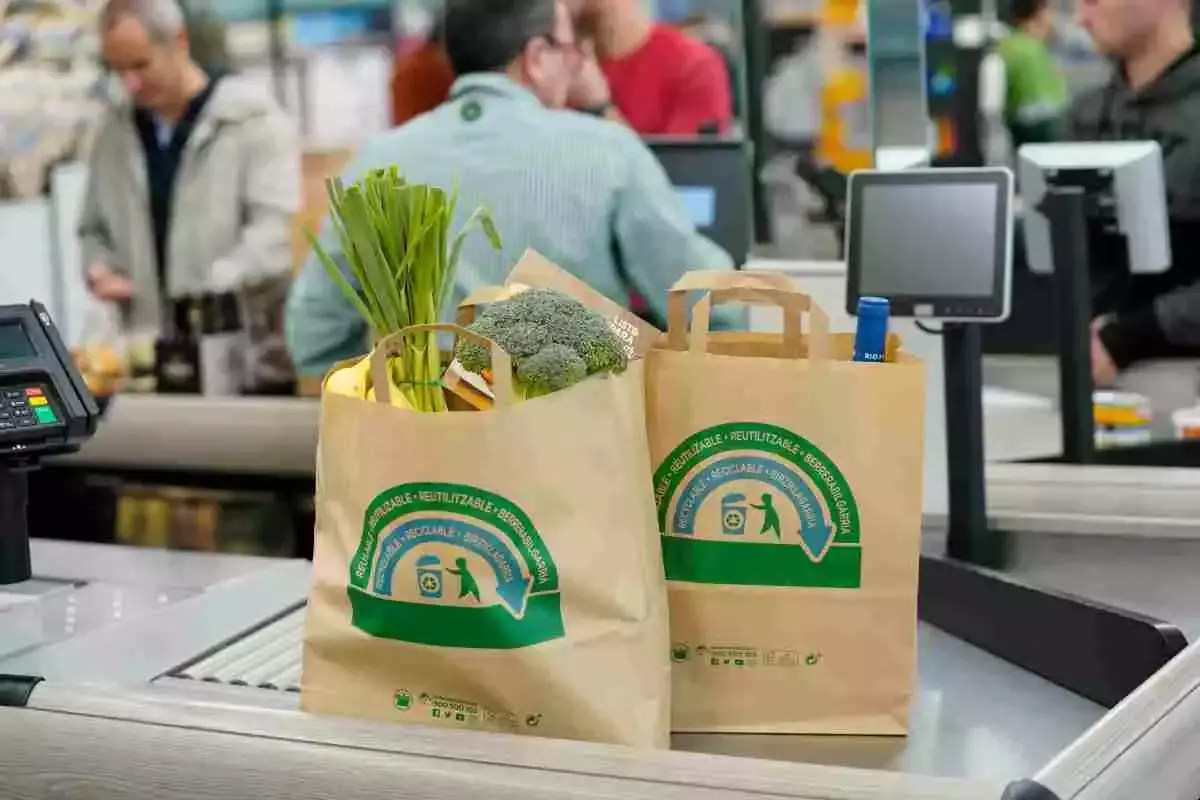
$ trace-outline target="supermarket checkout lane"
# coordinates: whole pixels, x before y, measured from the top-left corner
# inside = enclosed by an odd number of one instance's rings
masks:
[[[159,691],[166,697],[293,711],[297,710],[301,631],[291,610],[304,601],[309,581],[307,564],[227,555],[170,552],[34,540],[33,554],[39,576],[55,580],[44,585],[39,648],[18,653],[0,653],[0,674],[39,674],[58,685],[103,684]],[[1104,716],[1104,706],[1073,694],[925,624],[920,628],[920,683],[912,714],[912,733],[908,739],[881,740],[838,737],[719,736],[692,735],[676,737],[675,747],[692,752],[893,771],[998,784],[1036,771]],[[274,673],[263,676],[269,661],[275,660]],[[1036,730],[1030,730],[1029,719],[1042,720]],[[113,607],[121,607],[120,619],[112,617]],[[281,687],[276,676],[291,676]],[[61,581],[78,581],[77,589]],[[261,676],[247,685],[246,676]]]
[[[66,664],[68,670],[76,668],[82,664],[92,668],[96,668],[98,662],[85,657],[63,658],[50,658],[47,654],[47,650],[35,655],[36,660],[40,660],[43,665],[51,674],[55,674],[52,670],[62,670],[62,664]],[[89,640],[80,639],[75,642],[69,642],[64,645],[67,650],[73,651],[76,656],[83,655],[85,650],[97,645],[97,638],[92,638]],[[163,631],[168,622],[165,614],[154,614],[151,619],[145,620],[150,624],[156,626],[156,630]],[[110,639],[106,644],[108,650],[120,656],[125,654],[126,650],[114,645]],[[162,642],[161,636],[140,636],[137,638],[153,643],[158,643]],[[251,620],[246,623],[245,631],[257,626],[256,620]],[[132,631],[128,627],[120,631],[121,636],[127,637],[131,635]],[[197,604],[190,604],[187,609],[189,613],[196,613]],[[937,749],[941,745],[933,744],[927,738],[924,743],[927,746]],[[173,658],[180,658],[180,650],[175,649]],[[966,708],[976,708],[976,704],[965,703]],[[918,739],[913,739],[912,744],[918,747],[920,746]],[[1092,649],[1082,648],[1079,651],[1092,652]],[[161,659],[166,656],[160,652],[156,657]],[[187,661],[186,651],[182,656],[182,661]],[[959,736],[951,736],[955,742],[959,740]],[[161,669],[164,664],[158,663],[156,669]],[[151,675],[158,675],[163,674],[163,672],[155,672]],[[58,650],[59,655],[64,654],[65,650]],[[216,619],[215,616],[208,616],[208,620]],[[120,668],[119,664],[113,664],[113,668]],[[1088,626],[1082,626],[1082,630],[1088,630]],[[1045,707],[1039,709],[1044,715]],[[937,637],[935,636],[932,640],[936,643]],[[802,756],[805,758],[815,758],[811,756]],[[118,403],[120,403],[122,398],[118,398]],[[16,664],[23,663],[17,660]],[[138,669],[145,669],[145,666],[143,666]],[[996,759],[991,759],[994,764]],[[242,587],[242,591],[245,591],[245,587]],[[927,635],[924,639],[930,639]],[[193,650],[193,656],[197,652]],[[1029,762],[1033,764],[1033,758]],[[1040,615],[1036,617],[1040,620]],[[170,641],[170,636],[166,638]],[[178,644],[174,645],[178,649]],[[170,664],[166,665],[170,668]]]
[[[0,663],[2,671],[47,676],[50,698],[66,684],[114,682],[141,691],[153,689],[159,702],[166,700],[294,710],[294,695],[283,704],[273,695],[255,695],[252,686],[277,683],[276,673],[298,682],[298,640],[269,644],[262,637],[302,601],[308,585],[308,566],[302,563],[69,544],[34,542],[33,555],[41,586],[32,588],[39,600],[23,602],[25,649]],[[962,777],[973,781],[998,782],[1033,771],[1100,716],[1102,709],[929,628],[921,631],[922,686],[914,713],[913,736],[884,749],[871,741],[812,739],[684,737],[677,743],[684,749]],[[223,659],[222,645],[255,637],[256,647],[223,660],[227,664],[208,675],[200,655],[212,652],[214,659]],[[92,620],[81,629],[80,606],[112,609],[114,620]],[[977,701],[981,685],[998,704],[986,708]],[[1025,720],[1037,717],[1042,735],[1030,737]],[[187,706],[168,707],[162,713],[188,714]],[[76,703],[90,703],[87,692],[79,690]],[[179,589],[200,586],[205,589],[199,596]],[[20,624],[20,614],[5,616],[5,623]],[[947,699],[963,691],[967,694],[957,703]],[[186,577],[198,570],[210,578]],[[29,622],[35,604],[39,613]],[[173,769],[187,771],[186,762]]]
[[[131,699],[153,700],[159,710],[158,722],[176,726],[203,709],[208,737],[223,728],[213,707],[274,710],[284,727],[303,721],[285,713],[296,709],[301,625],[293,624],[309,585],[309,566],[303,562],[36,541],[32,553],[37,577],[20,613],[0,615],[6,624],[22,626],[23,639],[5,634],[0,641],[24,643],[21,653],[0,654],[0,673],[35,674],[46,677],[45,692],[34,691],[29,707],[51,709],[71,695],[76,711],[98,701],[95,716],[103,727],[131,717],[116,700],[106,700],[102,689],[69,689],[80,684],[123,686]],[[677,737],[676,747],[697,752],[908,773],[918,785],[921,775],[949,777],[977,787],[1000,785],[1018,775],[1032,775],[1100,719],[1105,709],[930,627],[923,625],[920,635],[920,680],[909,738],[884,742],[846,738],[691,736]],[[164,768],[182,780],[192,767],[187,756]],[[61,743],[79,755],[98,738]],[[109,758],[135,759],[136,753],[119,748]],[[0,730],[9,724],[30,725],[0,713]],[[5,765],[4,774],[21,775],[25,767]],[[23,757],[25,766],[38,763],[41,752]],[[354,739],[342,742],[356,759]],[[387,738],[405,737],[388,728]],[[1028,627],[1027,636],[1046,635]],[[248,776],[233,776],[236,786]]]
[[[232,557],[108,550],[83,559],[88,548],[80,544],[37,545],[36,570],[44,585],[21,603],[5,602],[22,613],[4,614],[5,625],[21,627],[20,635],[4,636],[3,642],[20,642],[20,653],[6,653],[5,672],[76,683],[106,681],[141,684],[159,675],[174,673],[193,656],[207,651],[230,638],[230,626],[241,624],[252,630],[264,613],[268,618],[303,600],[307,580],[278,583],[274,592],[269,581],[225,583],[223,594],[219,586],[205,585],[205,597],[162,602],[160,589],[152,584],[161,577],[151,563],[156,560],[232,562]],[[68,362],[55,365],[52,356],[63,348],[32,346],[37,329],[29,322],[39,316],[14,308],[30,346],[21,371],[8,370],[7,381],[14,401],[26,407],[37,393],[25,393],[27,376],[46,369],[60,376],[73,371]],[[78,631],[78,600],[71,595],[76,592],[108,591],[113,597],[114,618],[90,630]],[[204,623],[172,624],[173,629],[198,632],[198,638],[161,636],[165,618],[183,611],[185,616],[225,595],[227,602],[223,616],[212,608],[200,610]],[[138,574],[159,600],[138,612],[120,588],[105,587],[110,581],[127,582],[131,574]],[[23,447],[38,448],[46,439],[22,438],[18,444],[8,435],[5,459],[22,458]],[[107,633],[127,642],[134,636],[137,647],[117,646]],[[78,391],[79,380],[68,380],[58,392]],[[307,573],[307,565],[294,568],[280,564],[276,571]],[[146,561],[150,568],[131,570],[126,562]],[[87,652],[100,645],[109,657]],[[247,604],[246,590],[252,590],[256,602]],[[107,572],[98,565],[105,562],[117,565]],[[230,593],[243,599],[229,606]],[[229,613],[234,610],[243,617],[236,622]],[[179,577],[166,579],[177,588]],[[262,562],[262,570],[274,569],[266,562]],[[157,626],[158,634],[145,630]],[[7,526],[5,537],[13,536]],[[53,339],[52,328],[45,334]]]

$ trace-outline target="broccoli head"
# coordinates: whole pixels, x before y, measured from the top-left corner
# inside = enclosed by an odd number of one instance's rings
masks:
[[[460,337],[457,341],[455,348],[455,356],[464,368],[471,372],[480,373],[491,367],[491,355],[489,346],[477,340],[464,337]],[[489,321],[481,317],[469,326],[472,331],[488,339],[495,340],[498,334],[498,329]]]
[[[577,353],[567,346],[559,344],[548,344],[537,353],[519,361],[515,369],[517,381],[524,397],[529,398],[543,396],[569,387],[587,377],[588,371],[585,362]]]
[[[551,289],[533,288],[487,307],[468,328],[498,343],[512,358],[518,392],[527,397],[536,397],[566,388],[591,375],[623,371],[629,364],[623,345],[603,317],[567,295]],[[456,347],[455,355],[465,369],[479,373],[491,367],[490,350],[479,343],[462,338]]]

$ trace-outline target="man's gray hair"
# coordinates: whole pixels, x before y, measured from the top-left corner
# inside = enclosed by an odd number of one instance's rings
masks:
[[[102,28],[106,30],[125,18],[133,18],[144,26],[153,41],[163,42],[172,40],[185,30],[186,26],[185,12],[178,0],[108,0],[102,18]]]

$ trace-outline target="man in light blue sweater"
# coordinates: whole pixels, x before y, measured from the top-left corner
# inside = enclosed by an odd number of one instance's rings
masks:
[[[343,176],[349,183],[370,170],[395,164],[408,181],[459,189],[459,226],[476,206],[488,206],[505,243],[503,252],[494,252],[483,237],[468,237],[456,281],[453,305],[477,287],[501,283],[526,248],[536,250],[610,298],[626,305],[632,290],[648,300],[654,318],[665,320],[667,290],[685,271],[734,268],[729,255],[699,234],[660,164],[635,133],[620,124],[564,108],[582,57],[568,12],[560,0],[450,0],[445,17],[446,49],[459,78],[447,104],[369,142]],[[288,307],[287,332],[290,350],[302,375],[320,375],[338,361],[366,351],[367,328],[316,259],[309,259],[293,288]],[[713,327],[734,327],[743,316],[721,308]],[[320,240],[329,253],[341,257],[337,241],[328,224]],[[454,306],[441,310],[452,319]]]

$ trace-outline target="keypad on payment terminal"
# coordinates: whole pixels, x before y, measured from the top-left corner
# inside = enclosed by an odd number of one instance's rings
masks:
[[[31,429],[58,424],[60,420],[42,386],[22,386],[18,387],[0,389],[0,434],[23,429]]]

